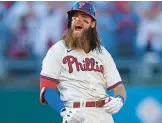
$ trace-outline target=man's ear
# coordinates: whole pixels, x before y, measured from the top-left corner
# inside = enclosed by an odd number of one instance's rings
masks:
[[[91,24],[91,28],[94,28],[96,25],[96,21],[93,21]]]

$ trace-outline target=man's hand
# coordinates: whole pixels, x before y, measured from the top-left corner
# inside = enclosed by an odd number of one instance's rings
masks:
[[[111,114],[115,114],[115,113],[119,112],[119,111],[123,105],[123,102],[121,98],[119,97],[113,98],[115,97],[109,97],[111,98],[107,98],[105,101],[106,104],[103,106],[106,112]]]
[[[63,123],[83,123],[84,119],[85,120],[83,116],[81,116],[83,115],[78,112],[74,110],[70,110],[72,109],[65,107],[67,108],[62,109],[61,113],[60,113],[63,118]]]

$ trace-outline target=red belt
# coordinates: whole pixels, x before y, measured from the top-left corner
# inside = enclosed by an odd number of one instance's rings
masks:
[[[105,100],[101,100],[103,101],[94,101],[86,102],[85,107],[103,107],[105,103]],[[74,102],[73,104],[73,108],[78,108],[82,107],[80,102]]]

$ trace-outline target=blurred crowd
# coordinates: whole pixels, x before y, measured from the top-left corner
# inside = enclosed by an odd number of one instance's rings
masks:
[[[161,61],[162,55],[162,2],[148,1],[150,2],[144,2],[114,1],[116,2],[108,1],[94,1],[91,3],[95,6],[97,13],[97,27],[101,38],[101,42],[114,58],[124,57],[125,58],[137,58],[141,57],[148,62],[156,63]],[[0,56],[4,56],[8,59],[42,59],[46,53],[49,48],[58,41],[59,41],[62,35],[67,28],[67,11],[72,7],[75,2],[62,1],[38,2],[27,2],[23,1],[15,2],[6,1],[4,2],[0,2]]]
[[[44,56],[49,47],[50,47],[60,39],[67,26],[67,16],[66,12],[70,9],[75,2],[51,2],[53,1],[47,2],[12,2],[6,1],[4,2],[0,2],[0,36],[1,50],[4,54],[10,58],[33,57],[39,57]],[[92,2],[96,8],[97,14],[97,26],[103,45],[114,55],[121,56],[125,56],[140,55],[147,51],[152,51],[157,53],[161,55],[162,47],[162,11],[162,2],[126,2],[122,1],[118,2],[104,2],[97,1],[99,2]]]

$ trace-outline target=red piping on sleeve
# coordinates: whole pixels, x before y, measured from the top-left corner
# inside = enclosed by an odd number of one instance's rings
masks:
[[[56,90],[56,85],[59,83],[56,81],[53,80],[55,79],[49,79],[41,77],[40,78],[40,103],[44,104],[48,104],[47,103],[43,97],[44,95],[45,89],[48,87],[53,89]]]

